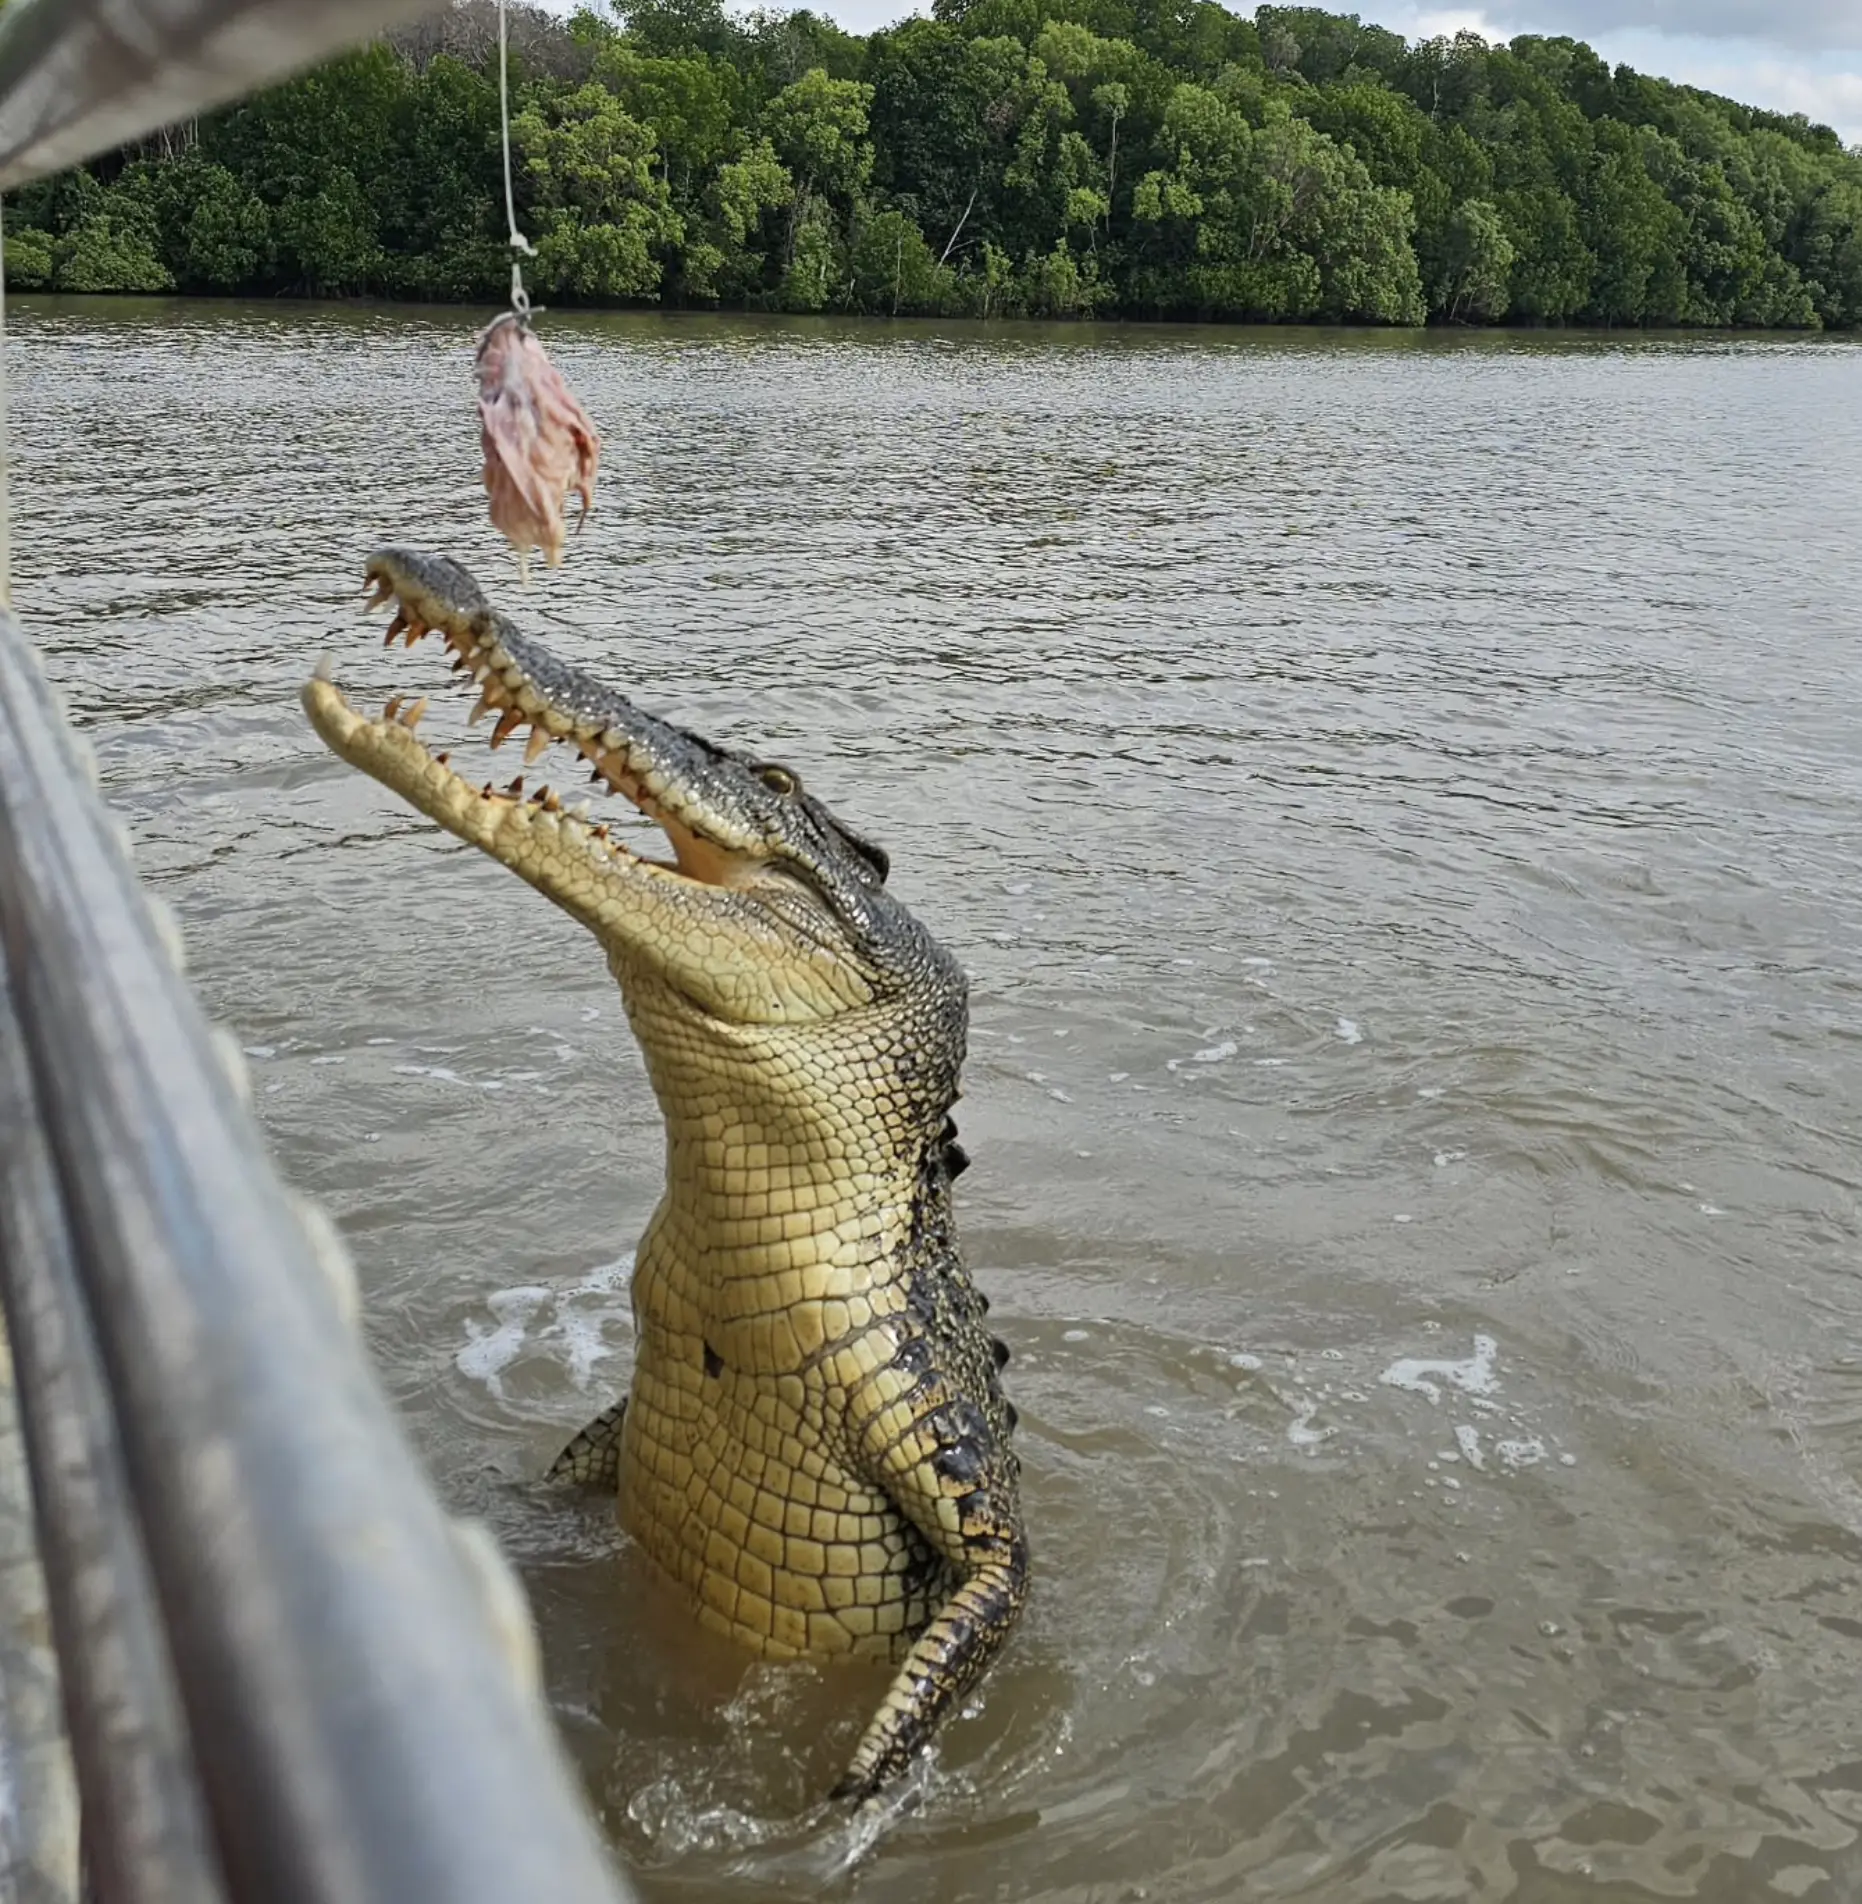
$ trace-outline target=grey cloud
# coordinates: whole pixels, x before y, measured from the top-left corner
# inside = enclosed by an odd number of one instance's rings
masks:
[[[1509,31],[1565,33],[1584,39],[1636,29],[1705,39],[1742,38],[1806,52],[1841,52],[1862,50],[1862,0],[1499,0],[1485,9],[1489,21]]]

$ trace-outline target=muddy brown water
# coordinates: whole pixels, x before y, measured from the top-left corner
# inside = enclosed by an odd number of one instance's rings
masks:
[[[492,1518],[531,1588],[559,1721],[607,1830],[645,1899],[1442,1900],[1846,1899],[1862,1893],[1862,1284],[1857,1280],[1862,946],[1862,351],[1846,343],[1011,329],[551,316],[549,341],[610,440],[599,507],[564,571],[521,595],[476,492],[466,313],[24,301],[12,312],[19,597],[131,823],[145,874],[179,909],[203,997],[251,1054],[258,1108],[286,1174],[337,1213],[362,1266],[372,1351],[448,1501]],[[659,710],[790,763],[893,853],[896,885],[975,975],[959,1216],[1011,1348],[1038,1584],[1014,1647],[945,1736],[911,1810],[867,1843],[815,1810],[878,1693],[869,1675],[751,1664],[696,1631],[598,1509],[541,1495],[537,1470],[628,1373],[627,1255],[657,1194],[660,1130],[616,997],[593,945],[536,896],[322,753],[293,692],[324,650],[358,699],[437,682],[431,654],[386,656],[356,612],[360,556],[391,536],[473,563],[516,615]],[[462,731],[466,702],[440,689],[428,731]]]

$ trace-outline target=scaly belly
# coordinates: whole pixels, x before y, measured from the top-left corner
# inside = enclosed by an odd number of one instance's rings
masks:
[[[643,1337],[622,1436],[619,1507],[624,1528],[691,1594],[702,1622],[766,1656],[900,1658],[946,1588],[939,1565],[886,1496],[848,1471],[822,1432],[820,1415],[791,1399],[802,1378],[763,1379],[705,1372],[703,1343],[662,1345]]]

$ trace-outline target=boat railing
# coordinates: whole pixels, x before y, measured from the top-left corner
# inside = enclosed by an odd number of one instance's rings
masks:
[[[375,1379],[358,1331],[354,1270],[331,1222],[281,1183],[246,1105],[238,1047],[207,1021],[183,976],[172,917],[135,877],[125,831],[99,798],[95,771],[10,608],[0,610],[0,1290],[9,1356],[0,1356],[0,1904],[550,1904],[614,1904],[625,1896],[544,1706],[524,1597],[486,1529],[453,1519],[437,1498]],[[0,21],[0,186],[16,185],[248,91],[422,7],[348,0],[18,0]]]

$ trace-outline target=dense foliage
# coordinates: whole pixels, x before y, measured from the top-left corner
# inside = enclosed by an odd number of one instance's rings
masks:
[[[1862,322],[1862,159],[1829,130],[1608,66],[1578,41],[1527,37],[1499,47],[1470,34],[1416,44],[1348,15],[1265,6],[1249,21],[1208,0],[935,0],[935,13],[859,39],[809,13],[730,15],[718,0],[622,0],[612,19],[586,10],[569,23],[520,8],[512,47],[518,219],[538,246],[531,281],[551,301],[846,310],[1342,320],[1852,327]],[[493,301],[506,283],[495,44],[490,0],[465,0],[432,21],[231,109],[19,194],[7,210],[6,269],[12,285],[72,290],[302,293]]]

